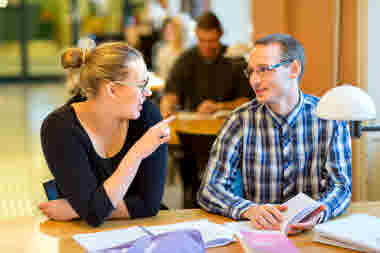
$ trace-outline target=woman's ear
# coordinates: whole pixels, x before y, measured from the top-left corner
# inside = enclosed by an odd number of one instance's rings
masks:
[[[110,97],[115,99],[117,97],[116,94],[115,89],[115,85],[112,83],[108,83],[108,85],[107,83],[105,87],[106,92]]]
[[[292,79],[296,79],[299,75],[301,71],[301,65],[299,61],[298,60],[294,60],[291,64],[291,71],[290,76]]]

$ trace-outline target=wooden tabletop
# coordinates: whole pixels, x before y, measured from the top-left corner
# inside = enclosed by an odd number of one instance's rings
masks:
[[[108,221],[99,228],[91,228],[82,221],[62,222],[51,221],[41,217],[21,217],[5,220],[0,220],[0,227],[1,231],[0,240],[0,252],[25,253],[33,253],[37,252],[42,253],[69,253],[86,252],[83,248],[72,239],[73,235],[79,233],[86,233],[125,228],[132,226],[139,225],[147,226],[169,224],[186,221],[197,220],[206,218],[217,223],[223,223],[231,220],[221,216],[214,215],[198,209],[188,209],[184,210],[177,210],[161,211],[156,217],[132,220],[116,220]],[[357,252],[354,251],[318,243],[312,241],[312,231],[289,237],[301,252],[313,253],[352,252]],[[366,213],[380,217],[380,202],[358,202],[351,205],[344,215],[355,213]],[[208,249],[207,252],[222,253],[244,252],[237,241],[227,246]]]

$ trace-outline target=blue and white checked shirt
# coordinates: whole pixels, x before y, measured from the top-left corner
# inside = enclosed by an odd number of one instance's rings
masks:
[[[225,122],[211,150],[208,164],[201,188],[198,193],[198,202],[205,210],[236,219],[240,219],[243,212],[253,205],[270,203],[277,204],[282,203],[294,196],[299,192],[303,192],[311,197],[324,203],[326,208],[319,222],[325,222],[330,218],[340,215],[348,206],[352,195],[351,141],[347,122],[343,122],[323,120],[314,115],[314,111],[319,99],[313,96],[300,92],[299,102],[293,111],[285,118],[273,113],[267,105],[261,104],[254,100],[241,106],[233,112]],[[293,186],[291,192],[283,191],[286,185],[284,177],[288,175]],[[285,166],[291,173],[284,174]]]

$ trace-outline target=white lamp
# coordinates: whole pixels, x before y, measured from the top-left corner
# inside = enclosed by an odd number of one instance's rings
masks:
[[[380,131],[380,126],[361,126],[360,121],[375,119],[376,117],[376,108],[374,103],[370,96],[359,88],[347,84],[333,88],[323,95],[319,102],[315,111],[316,115],[322,119],[335,120],[341,120],[354,121],[351,130],[351,135],[354,137],[360,137],[362,131]]]

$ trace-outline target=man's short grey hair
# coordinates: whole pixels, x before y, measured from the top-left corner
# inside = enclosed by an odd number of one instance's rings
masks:
[[[281,56],[282,60],[292,59],[293,60],[297,60],[300,62],[301,66],[301,70],[299,75],[297,79],[299,84],[304,73],[305,63],[305,52],[304,48],[301,44],[301,43],[291,36],[287,34],[283,34],[277,33],[265,36],[256,40],[255,45],[265,45],[276,44],[276,43],[280,44],[280,45],[282,49],[282,54]]]

